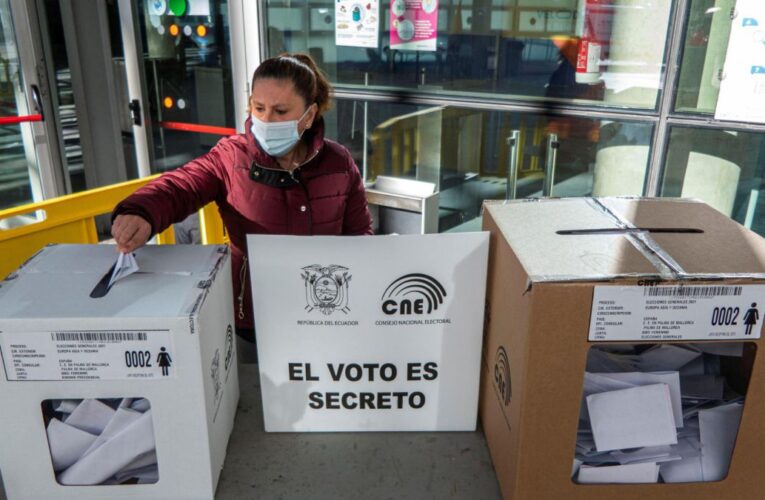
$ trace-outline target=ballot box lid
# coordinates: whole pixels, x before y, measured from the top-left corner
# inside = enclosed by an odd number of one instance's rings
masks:
[[[611,197],[607,198],[578,198],[522,200],[507,202],[485,202],[484,228],[492,224],[511,247],[531,282],[558,281],[600,281],[626,277],[654,276],[669,279],[765,278],[765,239],[701,201],[687,199]]]
[[[227,246],[207,245],[147,245],[133,253],[140,270],[114,283],[101,297],[93,297],[93,292],[113,266],[119,254],[113,245],[67,245],[46,246],[0,283],[0,318],[98,318],[177,317],[189,314],[214,279],[228,253]]]

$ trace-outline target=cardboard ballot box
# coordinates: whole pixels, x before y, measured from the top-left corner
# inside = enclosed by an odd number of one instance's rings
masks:
[[[0,468],[9,498],[137,498],[170,499],[213,498],[225,456],[239,395],[233,322],[230,256],[226,246],[145,246],[134,253],[139,270],[110,285],[104,279],[118,256],[113,245],[60,245],[46,247],[0,284]]]
[[[503,495],[506,499],[594,499],[761,498],[765,480],[760,467],[765,436],[765,360],[759,351],[765,304],[765,240],[701,202],[666,199],[571,199],[486,203],[483,226],[491,233],[487,295],[487,324],[483,352],[480,416]]]

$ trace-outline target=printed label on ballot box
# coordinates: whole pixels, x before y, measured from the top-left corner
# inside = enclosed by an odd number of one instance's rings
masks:
[[[169,330],[134,330],[27,332],[0,332],[0,352],[8,381],[75,381],[153,379],[175,376],[172,339]]]
[[[589,341],[643,341],[760,339],[765,303],[765,285],[659,285],[655,286],[598,286],[594,288],[589,334]]]

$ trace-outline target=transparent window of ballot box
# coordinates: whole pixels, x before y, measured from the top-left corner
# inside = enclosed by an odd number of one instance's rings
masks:
[[[752,342],[705,342],[707,343],[611,344],[592,346],[588,352],[572,471],[572,481],[581,484],[650,483],[682,483],[719,481],[726,478],[734,450],[757,346]]]
[[[153,484],[158,482],[159,476],[151,404],[147,398],[133,398],[87,399],[53,399],[43,401],[41,405],[53,470],[58,484],[65,486],[118,485],[133,484]]]

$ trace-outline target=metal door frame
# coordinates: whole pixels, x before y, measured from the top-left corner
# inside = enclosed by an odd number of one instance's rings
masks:
[[[234,104],[236,112],[241,112],[247,108],[250,90],[250,81],[252,75],[263,59],[263,51],[267,42],[265,32],[262,26],[265,9],[260,0],[228,0],[232,62],[232,77],[234,88]],[[239,133],[244,132],[242,120],[236,120],[236,128]]]
[[[149,114],[148,92],[146,84],[143,62],[143,47],[140,34],[140,27],[135,23],[138,18],[135,2],[129,0],[118,0],[118,5],[120,21],[120,28],[123,46],[128,88],[128,104],[137,101],[141,107],[132,112],[138,116],[138,120],[134,120],[132,128],[136,155],[136,159],[139,177],[151,176],[151,166],[153,155],[152,137],[151,130],[152,125]]]

